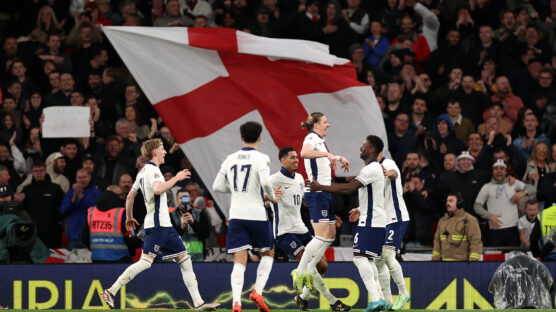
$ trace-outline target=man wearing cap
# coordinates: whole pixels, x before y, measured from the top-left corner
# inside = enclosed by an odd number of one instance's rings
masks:
[[[493,176],[491,181],[482,187],[474,203],[474,210],[481,218],[489,221],[489,229],[487,237],[487,246],[520,246],[519,235],[517,227],[518,217],[518,204],[520,199],[527,195],[532,195],[537,192],[533,186],[517,180],[514,184],[510,185],[507,178],[507,167],[503,159],[499,159],[493,164],[492,171]],[[485,210],[485,203],[487,208]]]
[[[465,211],[473,215],[475,215],[473,204],[482,186],[490,180],[490,174],[486,172],[473,167],[474,158],[470,155],[468,151],[463,151],[456,159],[456,172],[448,173],[441,184],[433,191],[433,195],[436,199],[439,202],[443,201],[449,192],[458,192],[462,194],[463,204]]]

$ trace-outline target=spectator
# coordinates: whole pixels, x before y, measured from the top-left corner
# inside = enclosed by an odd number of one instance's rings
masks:
[[[95,166],[94,157],[90,154],[85,154],[81,159],[81,168],[83,168],[87,170],[90,174],[92,178],[92,182],[99,188],[99,190],[103,191],[106,189],[108,185],[107,181],[100,177],[96,175],[96,170]]]
[[[487,237],[487,246],[519,246],[519,233],[517,228],[518,218],[518,205],[520,200],[529,194],[533,195],[537,192],[533,187],[520,181],[515,181],[514,185],[510,185],[507,179],[507,166],[501,158],[492,165],[493,178],[490,182],[483,185],[475,201],[474,209],[477,214],[484,219],[489,221],[489,229]],[[485,210],[485,203],[487,208]]]
[[[214,17],[211,5],[207,1],[203,0],[179,0],[180,8],[180,12],[184,12],[184,14],[191,16],[196,16],[201,15],[206,16],[209,22],[209,26],[214,24]]]
[[[46,169],[51,181],[52,182],[59,185],[64,193],[69,190],[69,182],[67,178],[63,174],[66,163],[64,156],[61,153],[57,152],[48,156],[46,160]],[[21,192],[25,186],[29,185],[32,181],[32,175],[28,175],[26,179],[17,187],[17,192]]]
[[[153,26],[159,27],[178,26],[193,26],[193,20],[189,16],[185,16],[181,14],[180,5],[178,0],[169,0],[166,4],[166,10],[165,15],[158,18],[153,22]]]
[[[454,131],[454,127],[451,121],[449,116],[447,114],[443,114],[438,116],[434,125],[433,125],[435,133],[438,137],[439,143],[439,151],[441,155],[443,155],[449,152],[454,153],[458,153],[466,149],[464,143],[459,139],[455,135]]]
[[[445,38],[447,43],[441,46],[432,52],[426,67],[426,71],[430,74],[435,83],[440,81],[442,76],[443,78],[446,72],[451,72],[452,68],[460,67],[465,59],[465,54],[461,45],[460,42],[461,35],[459,29],[453,28],[448,30]]]
[[[70,97],[71,93],[74,89],[75,81],[72,74],[67,72],[60,75],[60,90],[57,92],[48,94],[45,99],[45,107],[56,106],[70,106]]]
[[[416,148],[417,143],[417,139],[413,134],[408,131],[409,122],[409,118],[407,114],[402,112],[397,115],[394,121],[394,131],[389,133],[388,134],[388,142],[389,148],[392,154],[393,159],[399,167],[402,167],[404,161],[408,152]]]
[[[37,26],[29,36],[29,39],[37,41],[43,44],[47,43],[48,34],[55,34],[59,33],[63,31],[63,26],[65,22],[59,23],[56,17],[54,10],[49,6],[43,5],[40,10],[37,19]]]
[[[474,214],[473,205],[482,186],[490,180],[490,174],[481,170],[473,168],[473,163],[474,159],[467,151],[463,151],[456,159],[457,164],[455,172],[447,174],[442,183],[437,186],[432,194],[437,201],[438,202],[447,197],[446,194],[453,193],[459,193],[461,198],[463,199],[464,210],[470,214]]]
[[[532,152],[533,146],[542,142],[549,146],[549,141],[547,137],[541,130],[539,126],[538,120],[536,115],[532,113],[528,113],[523,118],[523,131],[520,136],[514,139],[513,143],[522,153],[525,158],[529,158]]]
[[[427,40],[423,35],[417,34],[415,30],[416,28],[414,18],[409,15],[404,15],[401,20],[401,33],[409,36],[412,43],[411,47],[413,52],[416,54],[416,64],[422,64],[426,62],[430,56],[431,50]],[[399,37],[392,40],[392,44],[396,44],[400,39],[400,35]]]
[[[20,183],[20,172],[22,175],[25,171],[25,160],[22,154],[15,144],[14,144],[12,138],[10,141],[10,148],[5,144],[0,142],[0,165],[7,168],[11,179],[10,184],[13,190],[18,183]]]
[[[18,58],[18,46],[16,38],[8,35],[4,39],[2,47],[2,52],[4,52],[0,54],[0,77],[2,77],[4,81],[8,79],[8,70],[13,62]]]
[[[123,197],[127,196],[127,195],[131,189],[133,184],[133,180],[130,174],[124,173],[119,178],[118,182],[118,186],[122,192]]]
[[[342,15],[346,20],[353,31],[358,34],[359,39],[363,38],[367,33],[369,29],[369,16],[361,6],[361,0],[347,0],[347,8],[342,11]]]
[[[99,195],[96,205],[88,208],[86,225],[84,225],[82,235],[83,243],[90,248],[92,255],[92,261],[95,263],[128,263],[132,262],[131,255],[135,254],[135,250],[138,246],[138,239],[125,235],[127,231],[125,226],[126,216],[126,210],[122,191],[117,185],[111,185]]]
[[[354,33],[351,29],[348,23],[341,15],[341,6],[337,0],[329,0],[327,3],[325,17],[321,22],[324,43],[328,44],[329,46],[330,53],[337,56],[345,58],[349,58],[349,47],[352,41],[353,41]]]
[[[66,161],[66,165],[63,172],[72,185],[75,181],[75,175],[78,169],[82,168],[82,164],[81,157],[79,154],[79,143],[74,140],[67,140],[60,149],[61,154],[63,155]]]
[[[52,183],[50,178],[46,170],[46,165],[42,160],[38,160],[33,163],[31,173],[32,178],[31,183],[24,187],[22,191],[25,196],[23,203],[23,207],[27,211],[37,227],[37,234],[41,241],[49,248],[61,248],[61,236],[62,232],[61,222],[60,207],[64,194],[62,190],[58,184]]]
[[[483,143],[484,143],[479,133],[475,132],[472,133],[468,135],[468,147],[469,145],[468,151],[473,158],[474,158],[476,163],[476,161],[478,156],[483,147]]]
[[[410,178],[404,185],[403,196],[407,206],[410,220],[404,240],[408,243],[417,243],[417,246],[431,246],[433,237],[432,232],[432,222],[437,220],[435,205],[428,195],[428,191],[424,187],[425,181],[417,175]]]
[[[432,129],[433,121],[430,114],[428,112],[427,101],[421,96],[416,96],[413,103],[411,112],[410,117],[410,122],[409,129],[418,139],[422,137],[426,131]]]
[[[533,151],[528,159],[526,171],[523,177],[523,182],[533,185],[534,189],[537,190],[537,189],[544,178],[548,173],[551,173],[551,167],[549,166],[552,160],[549,150],[548,145],[544,142],[540,142],[536,144],[535,143]]]
[[[133,105],[128,105],[125,109],[125,117],[128,122],[129,120],[130,129],[130,133],[134,133],[136,138],[139,140],[148,139],[152,138],[158,131],[156,118],[151,118],[151,127],[143,123],[140,111],[137,106]]]
[[[456,155],[452,153],[448,153],[444,155],[443,162],[443,169],[438,176],[437,182],[441,183],[444,178],[449,174],[456,171]]]
[[[387,87],[387,91],[386,98],[387,105],[384,114],[386,115],[385,122],[387,132],[394,130],[394,120],[398,114],[407,111],[405,103],[403,97],[403,91],[401,85],[397,83],[389,83]]]
[[[469,135],[475,131],[475,127],[471,121],[466,117],[461,114],[462,111],[461,104],[458,100],[453,99],[448,101],[446,111],[448,116],[454,127],[454,132],[456,137],[468,145],[468,141]]]
[[[521,246],[529,248],[531,245],[530,238],[535,222],[538,222],[538,215],[539,211],[538,202],[533,199],[527,200],[525,214],[519,218],[518,223],[519,237],[521,242]]]
[[[390,44],[390,42],[386,36],[382,35],[382,25],[380,21],[371,21],[370,28],[370,33],[369,37],[364,40],[363,46],[365,58],[366,63],[373,67],[377,67],[380,63],[386,52],[386,50]]]
[[[130,166],[130,161],[127,156],[123,152],[123,143],[121,138],[117,136],[111,136],[106,141],[105,150],[105,154],[103,157],[99,157],[95,163],[97,166],[97,174],[102,178],[112,184],[118,184],[118,178],[124,173],[128,173],[131,171]]]
[[[489,112],[489,116],[484,123],[480,124],[477,130],[482,137],[488,138],[492,131],[495,131],[495,135],[499,133],[506,135],[512,133],[513,124],[508,118],[504,116],[503,104],[499,102],[494,102],[488,110]]]
[[[556,88],[552,87],[553,77],[553,71],[545,68],[540,71],[538,80],[538,84],[536,88],[529,99],[528,103],[530,107],[536,107],[541,117],[541,129],[546,133],[550,133],[550,130],[553,129],[554,122],[556,119]]]
[[[39,54],[38,57],[43,61],[52,60],[60,70],[64,72],[71,72],[72,68],[71,60],[69,56],[61,51],[61,43],[62,39],[59,33],[48,34],[46,45],[48,49],[46,50],[44,54]]]
[[[458,98],[460,102],[462,109],[462,115],[468,118],[472,121],[474,125],[479,125],[483,120],[482,116],[482,112],[490,106],[490,102],[488,97],[484,93],[477,91],[474,87],[475,83],[475,79],[470,75],[464,75],[462,79],[461,88],[454,93],[454,96]],[[503,115],[503,109],[502,112]]]
[[[407,153],[402,172],[402,182],[405,186],[405,182],[409,182],[412,176],[419,176],[423,180],[425,189],[429,190],[434,187],[434,179],[430,173],[422,169],[420,165],[421,161],[421,156],[417,150],[412,150]]]
[[[80,29],[81,25],[88,25],[93,23],[90,11],[85,11],[80,13],[74,21],[74,25],[67,36],[64,41],[64,46],[79,47],[82,43],[80,36]],[[102,42],[102,31],[97,27],[92,27],[92,35],[91,42],[98,43]]]
[[[64,196],[61,207],[61,212],[62,218],[67,218],[67,225],[66,232],[68,240],[68,249],[83,248],[85,247],[81,239],[83,228],[87,221],[87,211],[89,207],[94,207],[96,204],[101,192],[92,182],[92,178],[88,170],[82,168],[77,171],[76,176],[76,183],[73,184],[71,189]]]
[[[496,80],[496,84],[495,82],[497,92],[491,96],[491,102],[500,102],[503,104],[505,113],[512,123],[515,123],[517,120],[519,108],[520,110],[523,106],[523,101],[517,96],[512,93],[510,83],[508,79],[504,76],[499,76]]]
[[[432,261],[479,261],[483,251],[483,247],[479,225],[477,219],[464,211],[464,200],[456,193],[449,193],[446,198],[446,213],[439,221],[434,237],[434,243],[432,257]]]
[[[176,202],[180,203],[174,211],[170,215],[172,224],[182,239],[187,248],[188,252],[192,259],[192,261],[201,262],[204,260],[204,254],[205,246],[204,241],[211,233],[212,229],[210,220],[205,210],[194,206],[192,201],[187,197],[183,198],[184,194],[188,194],[185,188],[177,191],[175,199]]]
[[[434,94],[435,103],[435,107],[433,115],[437,116],[441,113],[445,112],[448,99],[449,95],[459,90],[461,86],[463,73],[462,69],[459,67],[455,67],[450,70],[448,77],[448,82],[437,88]]]

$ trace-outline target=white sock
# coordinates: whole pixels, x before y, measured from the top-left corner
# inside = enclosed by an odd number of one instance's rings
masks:
[[[297,268],[297,273],[300,274],[304,274],[307,267],[309,263],[313,258],[321,245],[321,242],[324,242],[324,239],[316,236],[305,246],[305,249]]]
[[[239,263],[234,263],[233,269],[231,275],[231,282],[233,301],[233,305],[236,301],[237,302],[241,305],[241,294],[244,281],[244,277],[245,267],[243,264]]]
[[[194,307],[200,307],[204,302],[200,295],[198,288],[198,285],[195,273],[194,273],[190,256],[188,254],[187,259],[181,261],[179,264],[181,271],[183,280],[191,296],[193,301]]]
[[[332,305],[338,300],[335,296],[333,296],[329,290],[320,274],[316,274],[314,277],[313,282],[314,287],[318,290],[320,294],[324,296],[327,301]]]
[[[391,249],[383,249],[383,255],[385,256],[385,260],[393,279],[397,286],[399,290],[399,295],[408,295],[408,293],[405,282],[402,269],[399,263],[396,258],[396,252]]]
[[[311,293],[309,289],[305,286],[304,285],[302,292],[303,293],[299,296],[304,300],[307,300],[310,296]]]
[[[255,286],[255,290],[258,294],[262,295],[265,286],[272,268],[273,262],[273,258],[269,256],[263,256],[261,259],[257,269],[257,274]]]
[[[355,256],[353,260],[367,289],[371,298],[371,301],[375,302],[379,300],[380,298],[379,292],[373,276],[374,274],[373,269],[371,264],[366,257]]]
[[[378,271],[378,277],[381,290],[386,301],[391,305],[393,304],[393,300],[391,292],[390,283],[390,275],[387,266],[383,258],[386,255],[383,253],[381,258],[375,259],[374,261]]]
[[[378,271],[376,266],[373,260],[371,259],[369,259],[370,264],[373,271],[373,277],[378,290],[379,296],[382,298],[384,298],[380,285],[380,282],[378,276]]]
[[[307,266],[307,272],[312,275],[317,275],[318,271],[316,267],[324,255],[329,246],[333,243],[334,239],[329,239],[319,238],[319,243],[318,248],[314,254],[314,256],[311,260]]]
[[[131,265],[120,275],[116,281],[108,290],[112,295],[116,295],[120,288],[128,283],[136,276],[143,271],[151,267],[152,261],[148,258],[142,256],[139,261]]]

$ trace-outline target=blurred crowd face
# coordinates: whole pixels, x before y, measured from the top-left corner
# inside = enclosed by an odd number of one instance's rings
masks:
[[[17,48],[18,48],[16,39],[11,37],[10,37],[5,40],[3,45],[3,49],[5,53],[8,57],[12,57],[16,55],[17,53]]]
[[[419,154],[415,153],[408,153],[406,157],[406,161],[407,167],[408,168],[413,171],[414,170],[416,170],[419,166],[420,159]]]
[[[456,162],[456,156],[452,153],[447,153],[444,157],[444,169],[449,172],[450,172],[455,170]]]
[[[501,23],[505,28],[509,30],[513,30],[514,27],[516,22],[513,12],[505,12],[502,18]]]
[[[455,30],[450,30],[447,35],[446,38],[450,46],[458,46],[460,42],[460,35],[459,31]]]
[[[60,84],[62,91],[66,92],[67,93],[73,90],[75,82],[72,75],[68,73],[63,73],[60,77]]]
[[[121,189],[124,194],[128,194],[129,193],[131,189],[133,184],[133,180],[131,176],[128,174],[124,174],[120,177],[118,185]]]
[[[482,44],[489,44],[492,40],[493,35],[493,31],[491,27],[489,26],[481,26],[479,29],[479,37]]]
[[[477,133],[471,133],[469,136],[468,141],[469,149],[473,151],[480,151],[483,145],[483,142],[479,134]]]
[[[467,158],[462,158],[458,161],[458,165],[459,167],[461,172],[464,173],[468,172],[471,170],[473,163],[473,162],[471,159]]]
[[[553,75],[551,73],[547,72],[543,72],[539,74],[539,83],[542,88],[550,88],[552,84],[553,79]]]
[[[11,156],[9,151],[7,147],[3,145],[0,145],[0,162],[8,161],[10,157]]]
[[[76,182],[80,187],[85,188],[90,184],[91,180],[91,176],[87,170],[78,170],[76,174]]]
[[[174,0],[170,1],[169,1],[166,6],[166,11],[167,15],[171,17],[175,17],[180,16],[179,6],[179,2]]]
[[[418,98],[416,98],[412,106],[412,111],[417,114],[424,114],[427,110],[426,101],[422,99]]]
[[[119,154],[121,150],[121,146],[119,142],[116,140],[112,140],[106,143],[106,151],[109,157],[113,159],[114,158],[116,158]]]
[[[31,172],[31,174],[34,180],[37,181],[44,181],[47,172],[46,171],[46,166],[33,166]]]

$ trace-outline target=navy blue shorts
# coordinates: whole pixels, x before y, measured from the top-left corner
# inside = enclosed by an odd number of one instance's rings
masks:
[[[385,228],[378,228],[358,226],[353,241],[353,252],[369,257],[376,258],[380,257],[384,240],[384,236]]]
[[[229,225],[227,235],[226,247],[227,253],[233,253],[244,250],[251,249],[262,251],[267,251],[273,248],[274,236],[272,230],[272,225],[270,221],[255,221],[251,220],[231,219]]]
[[[173,227],[159,227],[157,228],[151,228],[145,229],[145,236],[143,246],[142,248],[144,253],[154,257],[161,256],[163,260],[174,258],[178,256],[186,254],[186,249],[184,244],[177,232]]]
[[[385,231],[384,242],[384,246],[394,247],[396,251],[400,250],[402,241],[408,226],[409,221],[401,221],[399,222],[391,223],[386,226]]]
[[[309,209],[310,218],[311,222],[316,223],[323,222],[327,222],[331,224],[335,224],[335,216],[334,211],[331,205],[332,199],[332,194],[325,192],[315,192],[311,191],[304,194],[305,201]]]
[[[295,259],[297,254],[311,241],[313,237],[309,231],[308,232],[301,234],[286,233],[277,237],[276,242],[278,247],[291,258]]]

